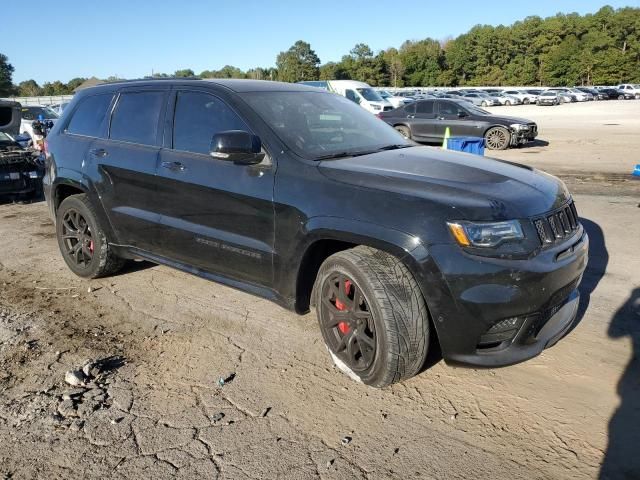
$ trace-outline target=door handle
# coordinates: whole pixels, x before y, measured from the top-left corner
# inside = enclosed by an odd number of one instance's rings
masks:
[[[168,169],[172,171],[183,171],[187,168],[180,162],[175,161],[173,162],[163,161],[161,164],[162,167]]]
[[[415,118],[415,115],[407,115],[407,119],[408,118],[412,119]]]
[[[108,153],[105,149],[99,148],[95,149],[91,149],[90,152],[91,155],[99,158],[104,157],[108,155]]]

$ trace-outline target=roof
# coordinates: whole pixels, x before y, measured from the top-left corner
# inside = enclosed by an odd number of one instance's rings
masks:
[[[83,89],[96,86],[97,85],[104,84],[105,82],[95,77],[91,77],[74,89],[74,92],[76,92]]]
[[[124,85],[129,86],[146,86],[160,83],[179,84],[213,84],[221,86],[238,93],[246,92],[265,91],[296,91],[319,92],[318,88],[299,84],[261,80],[237,79],[201,79],[193,77],[188,77],[184,78],[167,78],[130,80],[110,83],[101,82],[103,87],[116,87]]]

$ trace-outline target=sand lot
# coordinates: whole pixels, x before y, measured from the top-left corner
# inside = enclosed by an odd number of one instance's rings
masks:
[[[299,317],[267,301],[164,267],[137,262],[119,276],[87,282],[72,275],[61,259],[45,204],[0,204],[0,432],[0,478],[201,478],[248,479],[275,478],[310,479],[503,478],[507,479],[640,478],[640,237],[640,183],[624,177],[640,159],[640,101],[543,106],[503,107],[493,110],[533,119],[540,124],[540,138],[550,144],[498,152],[496,156],[533,165],[565,177],[574,188],[577,206],[591,239],[590,261],[582,286],[581,322],[563,341],[529,362],[498,370],[454,369],[440,362],[405,383],[379,391],[352,382],[331,364],[313,314]],[[64,382],[66,371],[83,365],[86,359],[106,359],[90,391],[72,391]]]

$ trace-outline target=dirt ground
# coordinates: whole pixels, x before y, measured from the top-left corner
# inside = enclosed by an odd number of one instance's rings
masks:
[[[455,369],[438,362],[416,378],[380,391],[356,384],[334,368],[323,345],[314,314],[298,317],[267,301],[164,267],[137,262],[117,277],[88,281],[73,276],[62,261],[44,203],[0,207],[0,478],[216,478],[233,479],[470,478],[547,479],[582,478],[640,478],[640,258],[638,254],[640,182],[568,176],[582,220],[591,237],[590,261],[582,286],[581,322],[563,341],[530,362],[498,370]],[[512,108],[509,113],[525,116],[540,109],[541,136],[550,146],[500,152],[501,157],[547,167],[554,174],[570,169],[622,173],[639,160],[637,102],[619,102],[625,113],[624,135],[599,137],[609,127],[595,125],[576,130],[571,144],[566,141],[571,131],[550,107]],[[70,389],[64,373],[87,364],[90,387]],[[600,108],[600,104],[558,106],[558,112],[579,107]]]

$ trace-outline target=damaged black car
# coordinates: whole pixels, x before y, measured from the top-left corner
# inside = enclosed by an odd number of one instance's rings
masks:
[[[39,155],[31,149],[24,148],[17,142],[21,118],[21,107],[18,102],[0,101],[0,199],[27,200],[42,197],[42,178],[44,174],[44,167]]]

